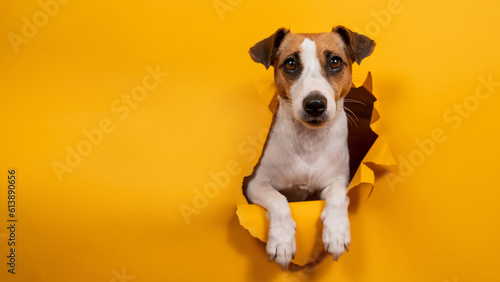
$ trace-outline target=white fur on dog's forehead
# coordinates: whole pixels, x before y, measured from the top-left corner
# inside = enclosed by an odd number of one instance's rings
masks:
[[[319,62],[316,51],[316,43],[308,38],[305,38],[301,45],[302,50],[301,57],[304,67],[302,75],[306,75],[311,74],[314,78],[314,76],[321,75],[321,70]]]
[[[301,50],[300,55],[300,60],[302,64],[303,68],[299,78],[292,87],[292,92],[298,91],[303,93],[299,96],[307,95],[313,91],[320,91],[324,95],[328,95],[331,91],[331,87],[329,83],[322,73],[322,69],[320,61],[317,54],[317,49],[316,42],[308,38],[305,38],[300,45]],[[296,97],[298,96],[292,95]]]

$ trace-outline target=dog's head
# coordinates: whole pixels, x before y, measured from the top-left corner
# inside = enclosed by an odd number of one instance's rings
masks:
[[[346,96],[352,86],[352,62],[360,63],[363,59],[372,53],[375,45],[374,41],[363,35],[353,32],[343,26],[336,26],[331,32],[310,34],[298,33],[292,33],[288,30],[283,28],[278,29],[274,34],[254,45],[250,50],[250,55],[254,61],[262,64],[267,68],[272,65],[274,69],[274,76],[277,92],[283,102],[289,103],[293,116],[309,128],[318,128],[334,118],[337,110],[337,102]]]

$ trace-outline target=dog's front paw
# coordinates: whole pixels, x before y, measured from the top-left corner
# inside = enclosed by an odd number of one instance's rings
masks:
[[[347,213],[336,213],[334,209],[330,210],[325,209],[322,214],[323,230],[322,239],[324,244],[325,250],[329,253],[333,255],[333,260],[338,261],[339,257],[347,250],[349,250],[349,245],[351,240],[350,233],[350,225]]]
[[[269,256],[269,261],[275,260],[279,264],[281,265],[283,270],[287,269],[290,262],[295,256],[296,251],[295,234],[296,226],[294,221],[290,218],[289,220],[282,222],[278,224],[272,224],[270,227],[267,245],[266,250]]]

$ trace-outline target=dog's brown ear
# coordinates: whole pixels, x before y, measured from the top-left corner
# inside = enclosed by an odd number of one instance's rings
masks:
[[[255,62],[263,64],[267,70],[274,62],[274,58],[279,47],[283,39],[288,32],[289,34],[289,30],[284,28],[279,28],[274,34],[267,38],[257,43],[252,47],[250,48],[249,52],[251,57]]]
[[[353,60],[360,64],[363,59],[372,54],[375,46],[375,42],[371,39],[366,36],[359,34],[348,29],[342,26],[338,26],[334,28],[333,27],[332,31],[338,33],[342,38],[351,53]]]

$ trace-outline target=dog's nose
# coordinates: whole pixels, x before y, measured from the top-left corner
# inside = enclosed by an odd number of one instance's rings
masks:
[[[316,117],[322,114],[325,110],[326,109],[327,101],[325,97],[317,92],[314,92],[310,94],[303,100],[303,107],[310,116]]]

